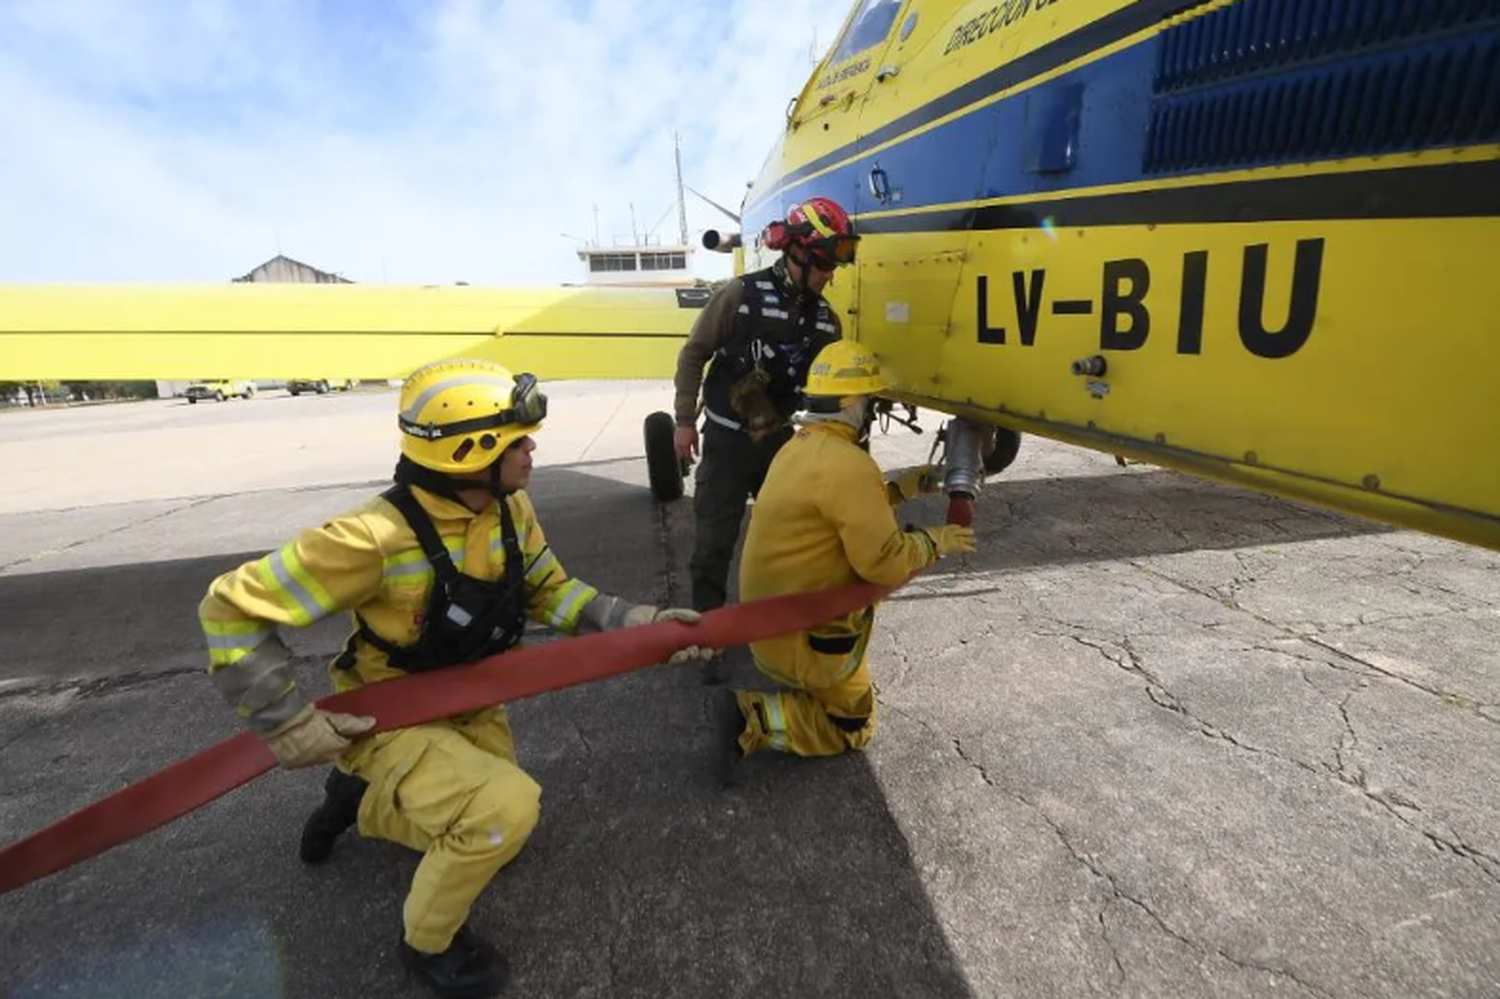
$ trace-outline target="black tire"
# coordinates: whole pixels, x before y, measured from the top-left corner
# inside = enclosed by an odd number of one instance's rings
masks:
[[[300,390],[296,389],[289,389],[289,392],[292,397],[296,397],[300,394]]]
[[[993,475],[1001,473],[1011,465],[1017,456],[1021,441],[1021,434],[1017,431],[1004,427],[995,427],[995,445],[992,451],[983,457],[986,474]]]
[[[198,400],[196,397],[188,397],[189,404],[196,404]]]
[[[329,391],[329,384],[325,381],[320,381],[316,388],[317,394],[327,394]]]
[[[675,434],[675,421],[671,414],[655,411],[644,420],[644,442],[651,492],[658,501],[668,502],[681,498],[684,492],[684,472],[676,454],[674,438]]]
[[[221,391],[215,392],[215,397],[216,401],[221,403],[226,401],[226,395]]]

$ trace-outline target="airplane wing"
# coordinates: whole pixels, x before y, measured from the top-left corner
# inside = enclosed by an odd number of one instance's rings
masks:
[[[238,283],[222,285],[0,285],[0,373],[12,380],[194,379],[211,376],[274,380],[310,371],[329,371],[356,378],[399,378],[427,361],[458,355],[486,357],[546,379],[670,378],[678,350],[708,297],[709,288],[677,288],[410,286]]]

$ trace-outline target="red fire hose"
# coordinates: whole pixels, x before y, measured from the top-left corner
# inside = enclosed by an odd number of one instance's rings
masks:
[[[321,708],[376,717],[375,732],[419,724],[657,664],[689,644],[723,648],[810,628],[880,600],[894,588],[863,583],[736,604],[704,614],[698,623],[665,622],[578,637],[509,652],[440,672],[407,676],[319,700]],[[276,767],[275,757],[256,735],[246,731],[171,765],[0,850],[0,895],[90,858],[174,820]]]

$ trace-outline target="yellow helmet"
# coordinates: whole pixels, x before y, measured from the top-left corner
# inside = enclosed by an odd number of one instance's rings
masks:
[[[513,375],[503,366],[486,360],[459,358],[433,362],[414,371],[405,381],[400,394],[398,424],[402,433],[401,452],[416,464],[442,473],[467,473],[487,468],[514,442],[537,431],[546,414],[546,396],[540,391],[534,374]]]
[[[868,348],[852,340],[840,339],[825,347],[817,354],[811,365],[804,390],[805,396],[844,397],[879,394],[889,388],[890,382],[882,373],[876,357]]]

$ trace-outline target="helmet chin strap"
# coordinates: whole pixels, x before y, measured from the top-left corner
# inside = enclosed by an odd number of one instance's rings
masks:
[[[503,486],[501,481],[502,477],[502,458],[497,458],[489,467],[489,490],[496,500],[502,501],[516,490]]]
[[[799,302],[805,302],[814,297],[809,286],[809,270],[806,261],[797,259],[789,248],[775,265],[783,284],[789,292],[793,293]],[[790,272],[790,266],[794,262],[797,266],[799,277],[794,280]]]

